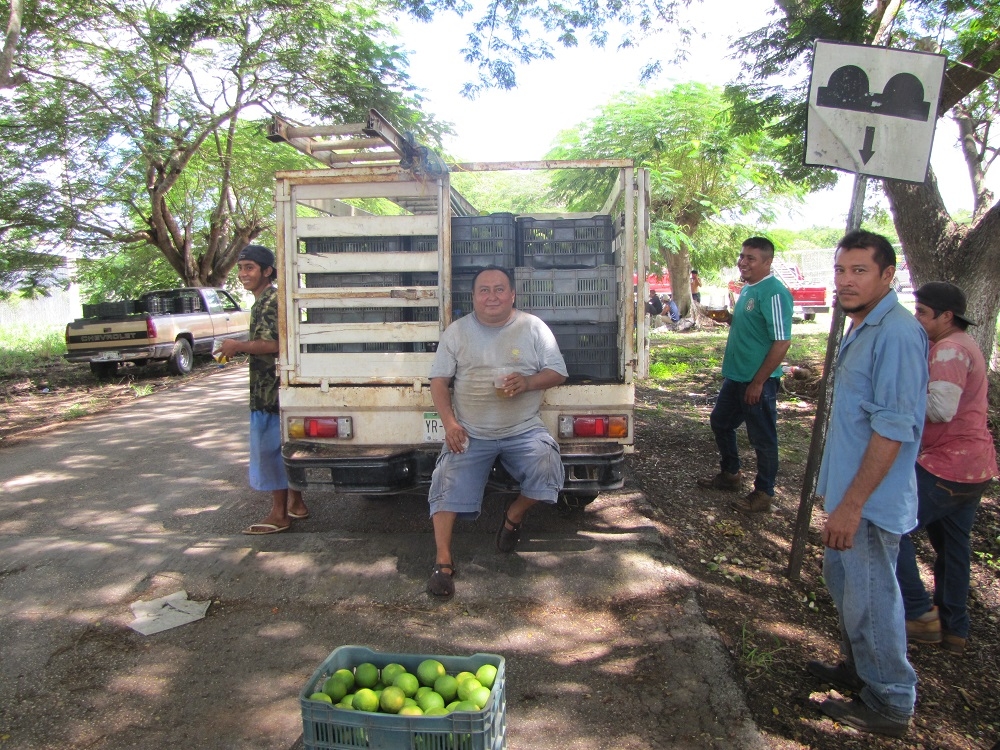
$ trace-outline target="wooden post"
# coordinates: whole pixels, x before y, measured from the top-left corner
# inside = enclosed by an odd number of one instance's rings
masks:
[[[812,513],[819,470],[825,444],[833,393],[835,363],[842,339],[845,319],[844,313],[838,304],[833,304],[831,325],[825,357],[823,376],[821,380],[809,451],[794,531],[787,575],[790,580],[799,580]],[[857,174],[855,180],[853,194],[847,221],[847,233],[860,228],[867,182],[867,177]]]

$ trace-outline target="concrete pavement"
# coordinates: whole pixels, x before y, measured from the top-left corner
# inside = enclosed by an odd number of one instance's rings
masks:
[[[164,746],[199,748],[287,748],[299,745],[301,725],[297,694],[313,670],[338,645],[355,644],[395,653],[471,654],[481,650],[506,656],[509,748],[766,748],[748,715],[726,654],[698,607],[692,579],[679,568],[641,493],[624,491],[600,497],[582,516],[565,519],[547,507],[532,513],[519,551],[506,558],[493,551],[493,534],[500,521],[503,497],[490,496],[479,521],[456,529],[457,595],[449,602],[432,601],[423,591],[433,554],[425,499],[306,496],[313,515],[282,534],[250,538],[237,532],[264,514],[269,499],[246,485],[246,368],[231,367],[0,451],[0,706],[0,748],[125,748]],[[128,629],[130,603],[179,591],[213,603],[205,620],[145,638]]]

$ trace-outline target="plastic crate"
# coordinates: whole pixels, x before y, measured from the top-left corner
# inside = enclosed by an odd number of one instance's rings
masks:
[[[403,274],[399,273],[309,273],[304,275],[304,288],[360,287],[370,287],[399,286],[403,284]]]
[[[359,253],[410,252],[435,252],[437,248],[437,235],[428,236],[391,236],[369,237],[309,237],[300,239],[302,249],[307,253]]]
[[[429,655],[379,653],[360,646],[341,646],[333,651],[313,674],[300,694],[303,722],[303,745],[306,750],[353,750],[357,748],[397,750],[501,750],[506,747],[505,659],[501,656],[481,653],[466,657]],[[390,663],[398,663],[414,674],[420,662],[428,658],[438,659],[452,676],[461,671],[473,671],[482,664],[489,663],[498,669],[488,704],[479,712],[457,712],[442,716],[404,716],[339,709],[323,702],[309,700],[308,696],[320,690],[327,676],[341,668],[351,668],[363,662],[370,662],[381,668]]]
[[[556,323],[550,325],[566,363],[569,380],[617,381],[619,377],[618,366],[618,323]]]
[[[342,307],[335,308],[305,307],[305,318],[303,322],[312,324],[337,323],[383,323],[400,322],[402,318],[402,308],[369,307],[359,308]]]
[[[505,213],[498,213],[482,216],[452,217],[451,260],[453,270],[457,271],[478,269],[493,265],[505,268],[513,268],[516,263],[516,222],[513,214]]]
[[[563,322],[617,322],[616,268],[612,266],[601,266],[593,269],[540,269],[521,267],[515,269],[517,307],[536,315],[548,323]]]
[[[338,343],[308,344],[300,346],[303,353],[361,353],[402,352],[407,350],[407,345],[402,343],[379,342],[381,343],[366,342],[368,343]]]
[[[612,216],[598,215],[591,218],[544,220],[524,217],[517,220],[519,245],[518,250],[518,265],[544,269],[562,268],[569,269],[592,268],[604,265],[614,265],[613,232],[614,226]]]
[[[131,315],[141,311],[139,304],[136,300],[125,300],[119,301],[84,304],[82,307],[83,317],[87,318],[92,317],[102,317],[107,318]]]

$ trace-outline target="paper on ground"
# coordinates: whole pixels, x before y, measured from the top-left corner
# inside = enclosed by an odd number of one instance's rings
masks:
[[[144,635],[150,635],[204,618],[211,601],[200,602],[188,600],[186,591],[181,590],[170,595],[148,601],[134,602],[130,607],[135,619],[128,627]]]

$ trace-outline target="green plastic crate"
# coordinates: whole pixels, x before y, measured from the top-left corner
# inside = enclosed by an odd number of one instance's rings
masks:
[[[303,745],[306,750],[378,750],[503,750],[506,746],[505,660],[502,656],[480,653],[466,657],[434,655],[379,653],[365,647],[344,645],[335,649],[313,674],[300,694],[303,722]],[[308,700],[308,696],[320,690],[327,677],[340,668],[351,668],[363,662],[371,662],[381,669],[389,663],[399,663],[415,675],[418,666],[424,659],[438,659],[449,674],[474,670],[486,662],[498,668],[489,701],[483,710],[476,712],[456,712],[443,716],[405,716],[340,709],[324,702]]]

